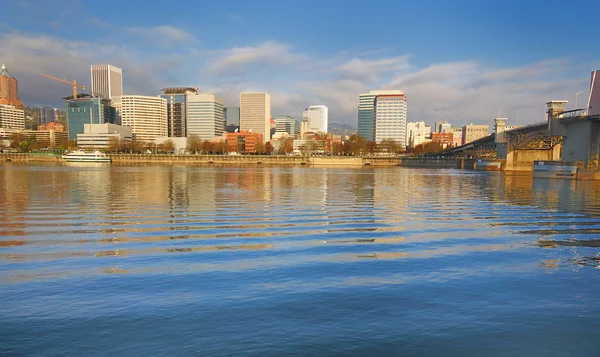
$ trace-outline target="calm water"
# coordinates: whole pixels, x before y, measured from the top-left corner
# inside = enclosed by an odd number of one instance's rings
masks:
[[[113,356],[184,355],[322,355],[591,356],[600,354],[600,246],[600,194],[600,183],[533,179],[529,177],[464,171],[391,168],[376,169],[156,166],[29,166],[6,163],[0,165],[0,355],[96,355]]]

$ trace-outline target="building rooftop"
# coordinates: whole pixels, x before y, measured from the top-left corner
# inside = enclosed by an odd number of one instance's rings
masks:
[[[6,68],[5,64],[2,64],[2,67],[0,69],[0,76],[4,76],[11,77],[11,76]]]
[[[164,88],[160,90],[164,92],[164,94],[184,94],[189,91],[196,93],[198,93],[199,89],[200,88],[194,87],[172,87],[168,88]]]

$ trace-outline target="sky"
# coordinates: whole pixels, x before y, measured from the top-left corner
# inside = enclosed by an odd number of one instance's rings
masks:
[[[600,31],[597,27],[600,1],[513,0],[497,1],[464,0],[374,1],[336,0],[266,1],[167,1],[7,0],[0,11],[0,60],[18,80],[20,97],[27,106],[46,105],[62,108],[62,98],[73,92],[70,86],[41,77],[40,72],[90,85],[90,64],[110,64],[123,68],[124,94],[159,95],[161,87],[192,86],[222,97],[226,106],[239,106],[239,93],[246,91],[266,91],[271,95],[272,115],[291,115],[300,119],[302,110],[310,105],[323,104],[329,106],[329,121],[357,126],[358,94],[381,89],[403,89],[408,99],[408,121],[448,121],[457,126],[467,123],[492,124],[495,116],[507,117],[509,126],[544,121],[545,103],[550,100],[569,100],[568,108],[585,107],[589,91],[590,71],[600,69]]]

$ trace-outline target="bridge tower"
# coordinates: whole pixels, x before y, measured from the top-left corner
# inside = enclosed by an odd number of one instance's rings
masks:
[[[497,118],[493,121],[495,121],[495,140],[497,156],[497,159],[506,159],[507,153],[507,139],[505,134],[507,118]]]

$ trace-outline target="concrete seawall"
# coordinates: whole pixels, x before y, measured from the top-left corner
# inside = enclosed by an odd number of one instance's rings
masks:
[[[111,154],[110,156],[113,163],[121,164],[134,163],[155,163],[178,164],[193,164],[208,165],[212,164],[225,165],[261,165],[284,166],[323,166],[346,167],[371,166],[397,166],[402,162],[402,158],[391,157],[348,157],[338,156],[320,157],[298,156],[260,155],[173,155],[148,154]],[[60,156],[40,154],[22,153],[0,153],[0,161],[5,162],[9,161],[14,162],[65,162]]]

